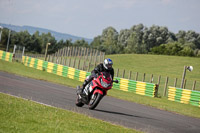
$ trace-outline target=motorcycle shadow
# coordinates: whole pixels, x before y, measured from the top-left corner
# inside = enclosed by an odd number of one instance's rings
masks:
[[[119,112],[111,111],[102,110],[98,109],[93,110],[95,111],[102,112],[106,113],[119,115],[131,117],[138,118],[147,119],[156,120],[156,119],[142,116],[133,115]]]

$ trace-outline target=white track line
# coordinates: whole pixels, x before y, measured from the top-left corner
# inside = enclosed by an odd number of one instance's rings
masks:
[[[47,104],[36,101],[34,101],[34,100],[21,97],[7,93],[0,92],[2,94],[3,94],[15,97],[16,98],[22,99],[27,101],[31,101],[35,103],[36,103],[50,107],[51,107],[55,108],[60,109],[60,108]]]

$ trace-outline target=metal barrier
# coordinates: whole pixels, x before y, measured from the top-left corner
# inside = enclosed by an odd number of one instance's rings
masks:
[[[90,72],[87,72],[70,67],[58,64],[53,63],[38,59],[29,57],[27,56],[23,56],[22,59],[23,64],[26,66],[34,68],[40,70],[44,70],[48,72],[48,73],[52,73],[60,76],[67,77],[69,78],[78,80],[82,82],[86,79],[85,78],[91,74]]]
[[[158,87],[156,84],[144,82],[132,80],[130,80],[122,78],[115,77],[115,80],[116,78],[119,82],[119,84],[114,83],[114,86],[113,87],[119,90],[128,91],[133,92],[137,94],[142,95],[153,97],[157,97]]]
[[[25,64],[23,65],[41,70],[44,70],[50,73],[52,73],[61,76],[66,77],[77,80],[83,82],[87,76],[88,76],[92,73],[80,70],[70,67],[45,61],[38,59],[26,56],[23,56],[22,58],[22,62]],[[120,90],[133,92],[137,94],[153,97],[155,97],[157,96],[158,88],[156,84],[143,82],[131,80],[115,77],[115,79],[119,80],[119,84],[115,83],[114,82],[113,88],[116,89]]]
[[[174,101],[186,104],[189,104],[200,107],[200,91],[197,91],[185,89],[172,87],[169,87],[168,92],[168,100]]]
[[[7,52],[0,50],[0,59],[3,60],[7,61],[12,62],[13,56],[13,54],[9,52]]]

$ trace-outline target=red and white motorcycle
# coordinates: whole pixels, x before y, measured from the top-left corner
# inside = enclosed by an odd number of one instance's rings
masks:
[[[85,88],[83,88],[83,92],[81,94],[80,91],[80,86],[77,86],[77,97],[78,95],[76,102],[76,106],[81,107],[85,104],[88,105],[91,110],[96,108],[96,107],[104,96],[108,93],[106,92],[111,89],[113,85],[113,82],[118,83],[118,80],[113,81],[111,75],[109,73],[105,72],[100,72],[98,77],[93,79],[90,83],[87,84]]]

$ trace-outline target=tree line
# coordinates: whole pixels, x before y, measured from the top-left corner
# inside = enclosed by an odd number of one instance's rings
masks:
[[[51,43],[48,49],[48,53],[55,53],[57,50],[67,46],[76,46],[89,47],[97,49],[106,53],[107,54],[128,54],[132,53],[139,54],[154,54],[186,56],[200,56],[200,34],[194,31],[188,30],[190,31],[185,31],[181,30],[176,34],[168,30],[168,28],[162,26],[152,25],[151,27],[147,27],[142,24],[134,25],[129,29],[123,29],[118,32],[114,27],[108,27],[103,30],[102,34],[94,38],[90,45],[84,40],[78,40],[74,42],[71,40],[65,40],[67,41],[62,40],[58,41],[49,33],[41,33],[41,34],[37,31],[31,35],[26,31],[16,32],[12,31],[9,44],[10,48],[13,48],[13,45],[20,45],[26,47],[26,52],[37,53],[43,54],[45,52],[46,44]],[[2,38],[0,44],[0,49],[6,49],[7,42],[8,38],[8,29],[3,28]]]
[[[9,42],[9,51],[12,51],[15,45],[25,46],[25,52],[32,53],[44,54],[45,52],[46,47],[47,43],[48,43],[52,44],[48,46],[48,53],[51,54],[56,52],[60,49],[64,47],[71,46],[78,46],[89,47],[89,43],[84,40],[78,40],[74,42],[71,41],[73,40],[63,40],[57,41],[54,36],[50,33],[41,33],[40,35],[39,31],[37,31],[33,34],[32,35],[27,31],[23,31],[19,32],[11,31]],[[2,36],[0,44],[0,48],[4,50],[6,50],[9,33],[9,29],[5,28],[4,28],[2,32]]]
[[[190,30],[191,31],[185,31],[181,30],[176,34],[172,32],[169,31],[167,27],[159,26],[154,25],[148,28],[142,24],[132,26],[130,29],[124,29],[119,32],[114,28],[112,27],[107,27],[107,28],[103,30],[102,34],[94,38],[93,42],[91,44],[92,47],[103,51],[107,54],[124,54],[128,53],[128,54],[132,53],[139,54],[160,54],[169,55],[190,56],[200,56],[200,34]]]

